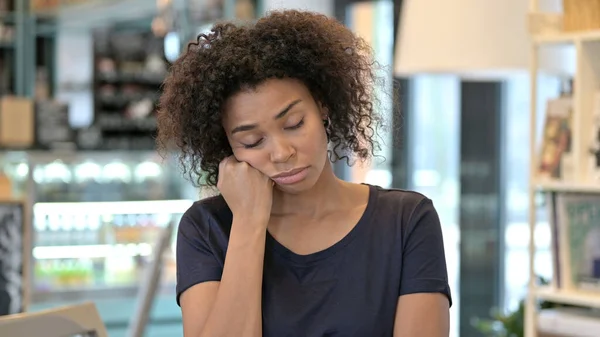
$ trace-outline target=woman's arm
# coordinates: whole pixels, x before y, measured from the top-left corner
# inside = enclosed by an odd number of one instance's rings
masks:
[[[234,218],[222,276],[221,282],[206,282],[195,285],[182,293],[180,299],[185,337],[220,337],[235,336],[262,337],[262,312],[261,307],[263,264],[266,235],[266,224],[253,224]],[[251,221],[266,221],[260,219]]]
[[[222,272],[217,272],[209,249],[203,241],[196,248],[196,252],[191,252],[198,258],[189,260],[189,265],[185,265],[181,262],[181,270],[192,275],[202,275],[194,278],[196,290],[190,291],[192,287],[183,292],[180,301],[182,311],[185,337],[262,337],[262,281],[267,228],[271,212],[273,183],[268,177],[244,162],[237,161],[235,157],[231,156],[224,159],[219,166],[219,176],[217,185],[233,216]],[[185,244],[176,254],[189,259]],[[215,281],[216,274],[220,274],[219,283],[202,284],[197,280]],[[182,236],[182,242],[190,241]],[[178,274],[180,267],[178,261]]]
[[[402,242],[402,274],[394,328],[394,337],[449,337],[449,311],[451,300],[441,226],[438,215],[430,199],[423,199],[415,209],[410,219],[403,229]]]
[[[444,295],[437,293],[417,293],[400,296],[398,300],[393,337],[449,337],[449,305],[448,298]]]

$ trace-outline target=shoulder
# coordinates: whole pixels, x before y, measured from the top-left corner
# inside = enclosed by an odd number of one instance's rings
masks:
[[[374,185],[370,187],[375,191],[375,192],[379,201],[377,202],[390,203],[396,205],[396,206],[401,205],[409,207],[414,207],[418,206],[421,202],[429,200],[426,196],[418,192],[414,191],[396,188],[386,188]]]
[[[179,232],[185,234],[196,233],[205,236],[208,231],[217,229],[224,231],[229,232],[231,224],[232,218],[231,212],[227,204],[221,195],[208,197],[193,203],[182,216],[179,226]]]
[[[429,206],[433,207],[431,199],[420,193],[419,192],[395,188],[385,188],[377,186],[370,186],[376,200],[377,208],[377,213],[379,214],[383,213],[397,216],[404,223],[408,222]]]
[[[394,188],[386,188],[375,186],[370,187],[374,195],[375,207],[373,214],[376,218],[376,222],[379,222],[381,226],[387,226],[392,225],[396,232],[403,241],[420,234],[426,235],[431,231],[438,231],[440,226],[439,217],[431,199],[418,192]]]
[[[220,194],[215,196],[207,197],[193,203],[186,211],[183,216],[184,218],[195,219],[199,220],[208,217],[212,217],[217,218],[225,216],[230,213],[230,209],[224,199]]]

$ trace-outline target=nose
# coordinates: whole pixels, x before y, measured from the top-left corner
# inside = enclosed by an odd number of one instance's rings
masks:
[[[296,150],[289,140],[285,139],[285,137],[281,137],[273,139],[272,146],[271,157],[271,161],[275,163],[283,163],[288,161],[292,157],[296,154]]]

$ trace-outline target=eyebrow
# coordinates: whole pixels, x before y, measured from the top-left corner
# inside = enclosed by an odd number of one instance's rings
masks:
[[[274,119],[280,119],[284,117],[294,106],[301,102],[301,101],[302,100],[298,99],[292,102],[275,116]],[[235,134],[236,133],[245,131],[249,131],[256,128],[259,125],[255,124],[247,124],[245,125],[240,125],[232,129],[231,134]]]

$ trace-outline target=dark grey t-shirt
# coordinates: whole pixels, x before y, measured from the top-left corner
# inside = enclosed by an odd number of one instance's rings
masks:
[[[440,222],[431,200],[416,192],[370,186],[369,202],[362,217],[348,235],[329,248],[309,255],[296,255],[267,234],[263,284],[263,337],[299,337],[349,336],[392,337],[398,296],[414,293],[443,293],[451,302]],[[224,263],[232,220],[232,215],[223,198],[219,195],[196,202],[186,213],[180,222],[177,239],[177,303],[182,292],[200,282],[220,280]]]

